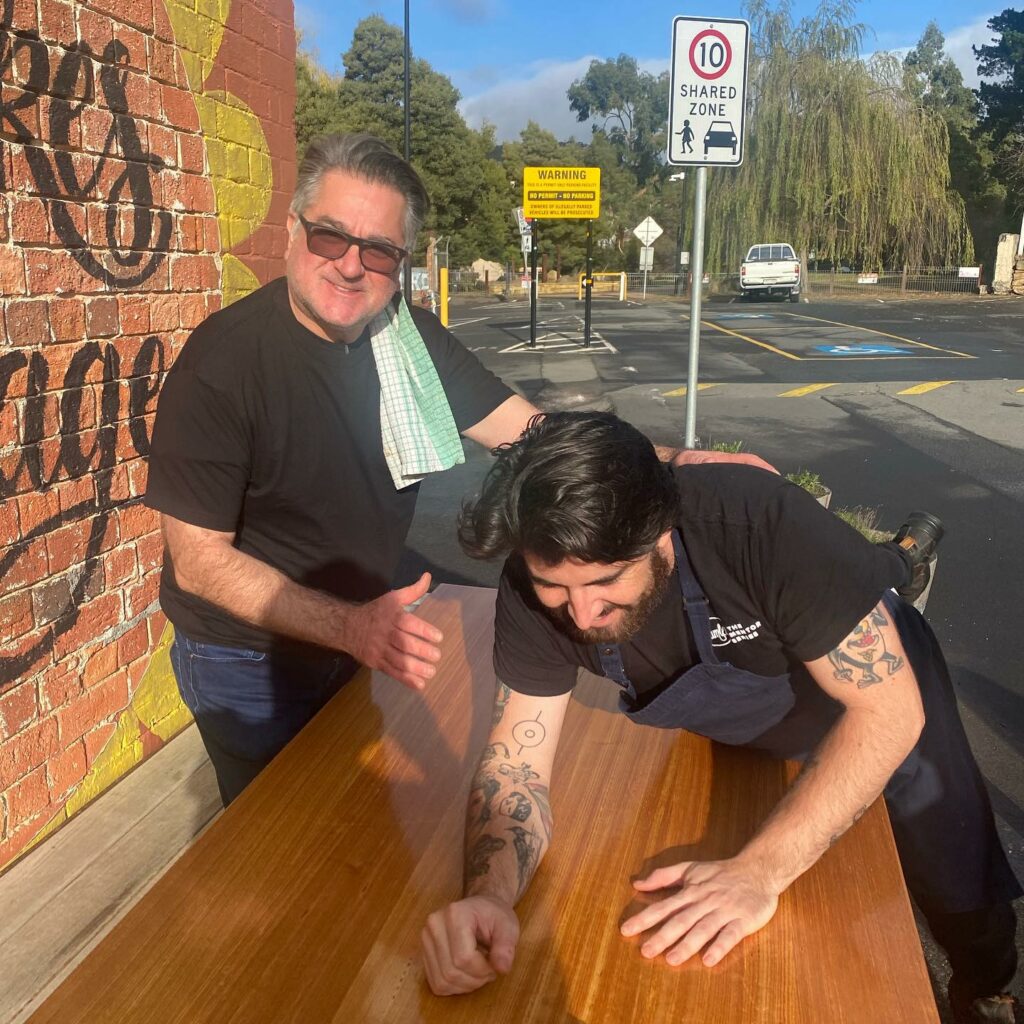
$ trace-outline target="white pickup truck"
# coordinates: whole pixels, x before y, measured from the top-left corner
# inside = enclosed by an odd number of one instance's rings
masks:
[[[801,275],[801,265],[791,245],[783,243],[768,243],[752,245],[740,267],[740,287],[744,298],[760,295],[788,294],[791,302],[799,302]]]

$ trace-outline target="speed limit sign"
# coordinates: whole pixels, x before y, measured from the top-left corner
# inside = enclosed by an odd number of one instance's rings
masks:
[[[713,19],[679,16],[673,22],[668,160],[672,164],[687,166],[739,166],[743,159],[749,23],[739,19]]]

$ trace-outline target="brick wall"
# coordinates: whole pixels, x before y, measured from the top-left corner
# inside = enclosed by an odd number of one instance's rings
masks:
[[[0,0],[0,522],[0,869],[188,724],[166,660],[169,631],[156,603],[162,548],[155,515],[143,506],[149,441],[160,382],[191,330],[215,309],[281,273],[287,205],[294,179],[294,36],[292,0]]]

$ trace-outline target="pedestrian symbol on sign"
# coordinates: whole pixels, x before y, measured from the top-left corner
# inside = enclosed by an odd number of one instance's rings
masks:
[[[686,152],[693,153],[692,143],[694,136],[689,120],[684,120],[682,129],[677,134],[681,135],[682,148],[682,152]]]

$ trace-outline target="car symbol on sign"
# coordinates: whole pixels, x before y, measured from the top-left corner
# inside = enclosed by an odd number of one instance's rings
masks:
[[[713,121],[704,138],[704,153],[706,157],[710,148],[730,148],[734,157],[736,154],[737,138],[730,121]]]

